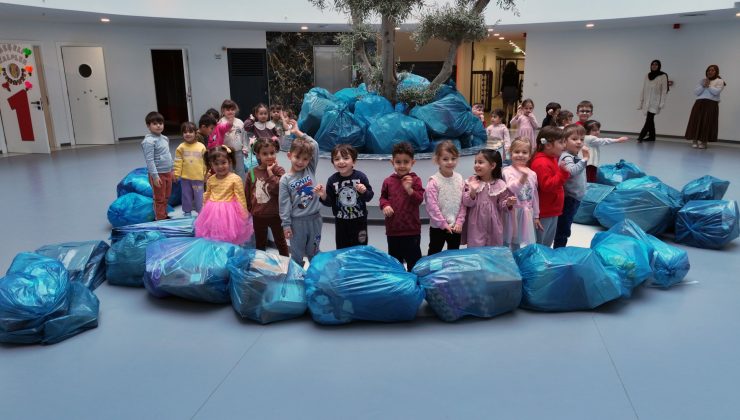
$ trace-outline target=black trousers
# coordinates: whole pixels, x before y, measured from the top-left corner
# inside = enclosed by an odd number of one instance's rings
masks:
[[[566,195],[564,199],[564,205],[562,214],[558,217],[556,231],[553,248],[566,247],[568,239],[571,235],[571,228],[574,217],[580,205],[580,201]]]
[[[430,241],[427,255],[432,255],[442,251],[446,242],[447,246],[447,249],[459,249],[461,240],[461,234],[455,233],[449,233],[447,230],[430,227]]]
[[[655,114],[647,111],[646,119],[643,127],[638,137],[638,140],[655,141],[656,135],[655,129],[654,118]]]
[[[420,235],[414,235],[412,236],[387,236],[388,248],[388,253],[403,264],[405,262],[407,267],[407,271],[411,271],[417,261],[421,258],[420,239]]]
[[[335,219],[335,231],[336,249],[341,249],[359,245],[368,245],[367,218],[349,220],[339,219]]]

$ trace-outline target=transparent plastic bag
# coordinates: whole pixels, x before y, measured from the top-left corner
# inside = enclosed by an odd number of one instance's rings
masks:
[[[664,193],[670,200],[670,205],[674,215],[683,205],[683,200],[681,192],[670,186],[662,182],[659,178],[652,176],[644,176],[637,178],[633,178],[622,182],[615,187],[618,190],[638,189],[649,190],[653,189]]]
[[[650,244],[639,241],[632,237],[612,232],[598,232],[591,241],[591,248],[599,257],[605,269],[619,280],[621,287],[621,296],[630,297],[634,288],[640,285],[652,277],[653,271],[650,260],[652,253]]]
[[[700,248],[721,249],[740,235],[740,227],[738,223],[738,206],[736,201],[716,200],[695,200],[687,202],[678,213],[676,218],[675,235],[676,242]]]
[[[672,224],[674,219],[673,202],[666,194],[656,189],[634,189],[620,190],[616,189],[597,204],[594,214],[601,225],[608,228],[626,219],[630,219],[648,233],[659,234],[663,232]]]
[[[472,134],[475,127],[473,123],[475,116],[472,114],[470,106],[462,99],[455,95],[447,95],[437,101],[424,105],[414,107],[409,115],[420,120],[425,124],[430,135],[438,137],[456,138],[468,134]],[[483,127],[480,120],[476,119],[477,126]]]
[[[84,331],[98,327],[99,301],[93,292],[82,284],[74,282],[70,284],[69,293],[69,305],[65,313],[46,321],[44,325],[44,337],[42,341],[43,344],[54,344],[67,339]]]
[[[454,321],[466,316],[472,316],[482,318],[490,318],[515,309],[520,305],[522,294],[522,285],[521,276],[510,249],[501,247],[477,247],[471,248],[445,251],[422,258],[414,265],[413,272],[419,277],[419,281],[425,292],[425,298],[437,316],[444,321]]]
[[[615,164],[608,164],[599,166],[597,173],[597,183],[615,186],[624,181],[629,179],[642,177],[646,175],[636,164],[621,159],[620,161]]]
[[[365,123],[366,126],[371,126],[374,121],[384,115],[394,112],[394,106],[385,97],[375,94],[370,94],[365,96],[356,102],[354,112],[355,117]]]
[[[94,290],[105,281],[106,266],[105,255],[109,248],[108,244],[102,241],[84,241],[82,242],[70,242],[48,245],[46,245],[34,251],[35,253],[56,259],[62,263],[68,271],[70,281],[81,283],[90,290]]]
[[[117,227],[126,225],[143,223],[147,222],[154,221],[155,215],[153,205],[153,199],[136,193],[128,193],[116,199],[109,207],[107,213],[108,220],[113,227]],[[174,210],[168,206],[167,211],[170,212]]]
[[[414,118],[399,113],[393,112],[378,118],[372,123],[368,129],[367,136],[368,148],[371,153],[384,154],[390,154],[394,145],[400,142],[404,141],[411,144],[416,153],[425,151],[429,148],[430,144],[426,129],[424,123]]]
[[[327,90],[319,87],[314,87],[305,94],[300,113],[297,122],[300,130],[306,133],[310,136],[315,137],[316,133],[319,131],[324,113],[337,107],[335,99]]]
[[[684,201],[686,202],[694,200],[722,200],[729,186],[730,182],[706,174],[705,176],[692,180],[684,186],[681,192]]]
[[[361,120],[357,118],[346,108],[327,110],[323,115],[320,128],[316,134],[315,138],[321,150],[326,151],[331,151],[336,146],[340,144],[348,144],[352,146],[356,149],[363,149],[365,145],[365,138],[366,126]]]
[[[106,277],[109,284],[119,286],[140,287],[144,287],[143,280],[143,276],[146,270],[146,248],[151,243],[166,238],[164,234],[158,231],[141,231],[127,233],[121,240],[113,244],[105,255],[106,265]]]
[[[136,232],[158,232],[167,237],[194,237],[194,226],[195,218],[176,218],[170,219],[122,226],[113,228],[111,234],[111,243],[114,244],[129,233]]]
[[[684,250],[674,246],[670,245],[651,235],[647,235],[649,245],[654,249],[653,268],[653,277],[647,281],[647,285],[655,287],[668,288],[681,282],[689,272],[690,268],[688,253]]]
[[[594,215],[594,211],[597,205],[610,193],[614,190],[615,187],[596,183],[588,183],[586,192],[577,211],[573,221],[578,224],[593,225],[598,225],[599,223]]]
[[[117,196],[120,197],[129,193],[135,193],[152,198],[153,196],[153,190],[149,181],[147,168],[136,168],[128,173],[117,185]],[[179,180],[173,180],[172,191],[167,203],[172,207],[181,205],[181,189]]]

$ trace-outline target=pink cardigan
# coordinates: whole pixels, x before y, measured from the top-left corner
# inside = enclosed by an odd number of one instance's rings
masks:
[[[430,177],[425,190],[426,209],[430,219],[430,226],[434,228],[445,230],[449,228],[452,228],[447,221],[440,208],[439,195],[439,185],[433,176],[442,175],[438,173]],[[462,227],[465,221],[466,211],[466,207],[462,205],[462,193],[464,189],[464,179],[458,174],[453,172],[453,177],[457,176],[460,182],[459,186],[461,194],[461,199],[459,205],[459,209],[454,224],[458,224]]]

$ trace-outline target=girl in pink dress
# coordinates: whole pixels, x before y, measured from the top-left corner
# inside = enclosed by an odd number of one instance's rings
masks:
[[[475,156],[474,169],[475,175],[467,179],[463,193],[462,203],[467,209],[467,214],[463,231],[463,241],[468,247],[491,246],[503,246],[503,233],[502,212],[513,206],[516,202],[516,198],[507,188],[502,178],[502,159],[499,152],[489,149],[483,149]]]
[[[536,131],[539,127],[536,116],[532,113],[534,106],[532,99],[525,99],[520,107],[518,108],[517,113],[509,123],[512,128],[516,127],[517,129],[516,137],[523,137],[529,139],[533,151],[536,149]]]
[[[537,175],[527,165],[531,155],[531,148],[528,138],[517,137],[511,144],[511,152],[512,165],[504,168],[502,172],[508,188],[515,195],[517,200],[510,211],[504,213],[504,243],[515,250],[536,242],[535,225],[539,223],[539,203],[537,185]]]

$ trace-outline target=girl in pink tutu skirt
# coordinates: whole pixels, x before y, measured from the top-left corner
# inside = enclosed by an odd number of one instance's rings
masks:
[[[510,152],[512,165],[503,168],[503,176],[506,181],[507,187],[518,199],[511,210],[504,213],[504,244],[515,250],[536,242],[535,229],[541,229],[539,222],[539,203],[536,173],[527,167],[528,162],[531,156],[531,146],[528,138],[518,137],[511,143]]]
[[[240,245],[246,242],[251,238],[253,231],[252,223],[248,213],[243,181],[239,176],[232,172],[235,161],[233,151],[226,146],[217,146],[208,150],[205,158],[207,165],[215,175],[210,176],[207,181],[207,189],[204,195],[204,206],[195,223],[195,236]]]

